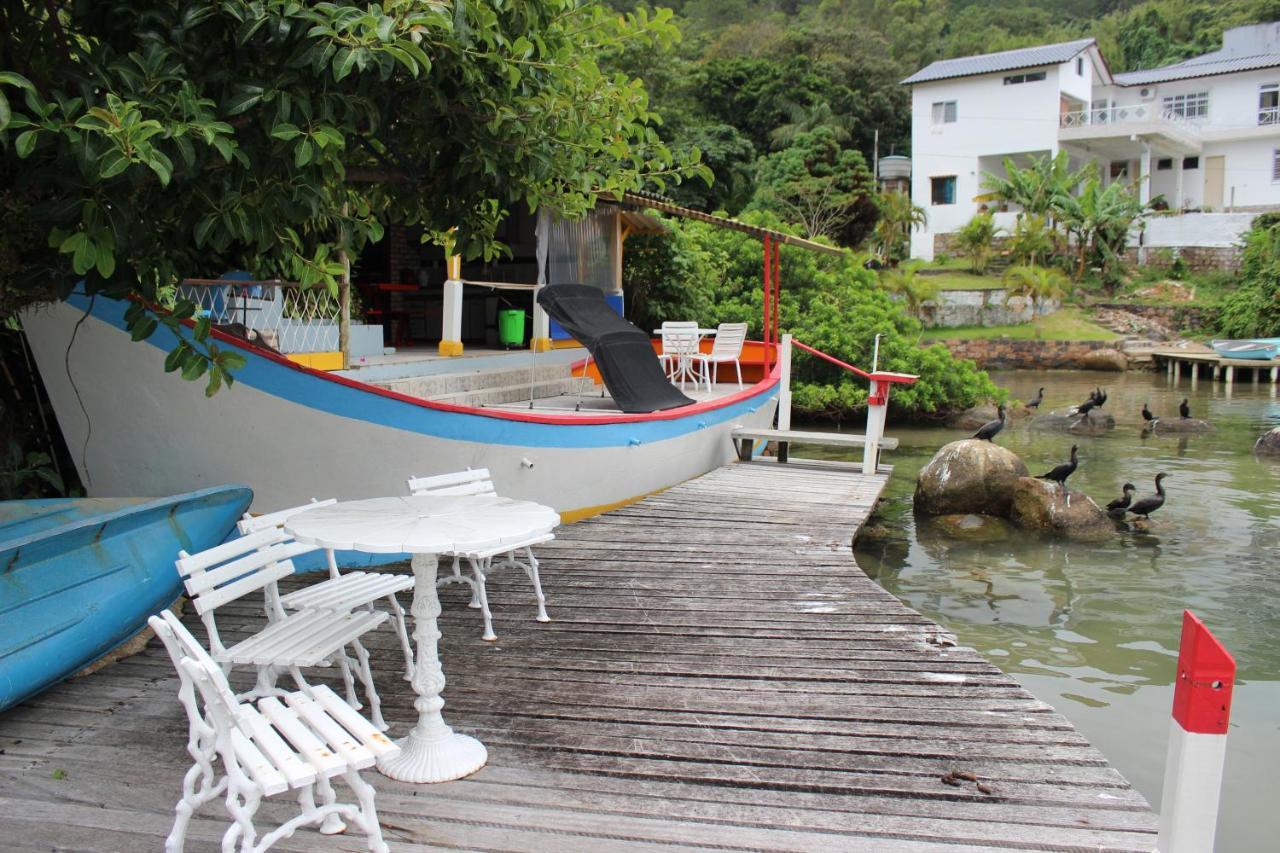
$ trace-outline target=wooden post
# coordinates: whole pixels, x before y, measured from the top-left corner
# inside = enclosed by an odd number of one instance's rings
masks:
[[[862,470],[863,475],[874,475],[878,470],[879,449],[887,417],[887,399],[891,384],[872,378],[869,389],[867,421]]]
[[[461,339],[462,319],[463,285],[461,281],[461,257],[450,253],[447,257],[447,279],[444,285],[441,339],[438,346],[439,354],[445,356],[462,356],[464,349]],[[447,250],[451,250],[451,244]]]
[[[1234,380],[1234,372],[1235,368],[1231,365],[1227,365],[1225,368],[1225,381],[1228,386],[1231,386]]]
[[[1195,361],[1190,361],[1191,375],[1191,387],[1193,390],[1197,387],[1197,383],[1199,370],[1199,362]]]
[[[1280,378],[1280,367],[1275,367],[1273,366],[1270,371],[1270,380],[1273,385],[1277,383]]]
[[[1219,364],[1215,361],[1212,366],[1212,379],[1215,383],[1219,380],[1220,376],[1220,368]]]
[[[778,429],[782,431],[789,431],[791,427],[791,404],[790,381],[792,353],[792,335],[788,333],[781,336],[781,347],[779,359],[780,378],[778,412],[777,417]],[[781,440],[778,445],[778,462],[788,462],[789,443]]]

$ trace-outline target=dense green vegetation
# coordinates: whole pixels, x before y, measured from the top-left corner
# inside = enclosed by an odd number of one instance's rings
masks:
[[[1227,338],[1280,337],[1280,221],[1274,215],[1261,217],[1246,237],[1244,257],[1238,286],[1224,296],[1219,305],[1216,324],[1219,332]]]

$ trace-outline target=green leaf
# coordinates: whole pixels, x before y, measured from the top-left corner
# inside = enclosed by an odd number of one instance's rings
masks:
[[[342,48],[337,51],[333,64],[334,76],[335,81],[340,81],[348,75],[354,67],[356,60],[356,52],[347,48]]]
[[[196,358],[190,360],[182,370],[182,374],[183,379],[190,381],[197,379],[204,374],[208,367],[208,363],[204,356],[195,353]]]
[[[162,186],[168,186],[172,175],[172,162],[166,155],[156,150],[152,155],[147,164],[159,178]]]
[[[262,87],[248,87],[232,95],[226,106],[227,115],[236,115],[245,112],[261,101],[263,94]]]
[[[202,342],[208,338],[211,324],[210,318],[206,315],[202,315],[196,319],[194,326],[193,333],[195,340]]]
[[[182,365],[183,359],[187,351],[186,342],[182,342],[167,354],[164,364],[164,372],[169,373],[174,372]]]
[[[222,352],[219,358],[219,362],[221,366],[229,370],[235,370],[243,368],[247,361],[245,356],[238,352],[228,350]]]
[[[83,275],[95,266],[97,261],[97,250],[94,243],[85,234],[83,239],[77,243],[73,254],[72,265],[77,275]]]
[[[19,134],[15,141],[15,152],[20,159],[24,159],[31,154],[35,147],[37,140],[38,130],[28,130]]]
[[[292,139],[301,134],[303,132],[296,126],[288,122],[284,122],[276,125],[272,130],[270,135],[274,138],[284,140]]]
[[[221,369],[216,364],[209,370],[209,379],[205,391],[205,396],[209,398],[213,397],[218,391],[221,385],[223,373]]]
[[[137,342],[149,337],[156,329],[158,325],[156,318],[149,315],[144,317],[131,327],[131,337],[132,341]]]
[[[97,271],[102,278],[107,279],[111,277],[115,270],[116,262],[114,252],[104,246],[99,246],[97,254],[96,263]]]
[[[0,71],[0,84],[13,85],[31,92],[35,92],[35,87],[28,79],[21,75],[13,72]]]
[[[304,140],[295,147],[294,165],[299,168],[305,165],[311,160],[312,154],[312,143],[308,140]]]
[[[115,176],[126,170],[130,164],[129,160],[122,152],[113,149],[107,152],[99,162],[99,177],[104,180]]]
[[[0,131],[2,131],[10,124],[12,117],[10,105],[6,96],[0,91]]]

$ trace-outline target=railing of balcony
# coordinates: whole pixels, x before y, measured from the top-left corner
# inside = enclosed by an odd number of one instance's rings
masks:
[[[1258,115],[1258,126],[1280,124],[1280,107],[1270,107],[1268,108],[1260,108]]]
[[[1138,105],[1064,112],[1060,117],[1060,127],[1067,128],[1114,124],[1143,123],[1157,119],[1162,121],[1186,125],[1187,121],[1185,117],[1173,110],[1167,109],[1158,109],[1148,105]],[[1280,117],[1276,117],[1275,123],[1280,123]]]

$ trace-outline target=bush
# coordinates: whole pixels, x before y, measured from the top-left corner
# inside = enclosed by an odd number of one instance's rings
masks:
[[[891,409],[917,418],[963,408],[1004,395],[971,361],[956,360],[940,345],[923,349],[918,345],[922,326],[877,285],[875,273],[861,267],[852,254],[836,257],[787,246],[782,252],[781,330],[847,363],[870,369],[876,333],[881,334],[879,367],[883,370],[917,374],[921,378],[914,386],[896,389],[890,399]],[[695,319],[706,326],[729,321],[747,321],[753,339],[762,336],[762,251],[759,239],[699,222],[669,221],[673,233],[664,238],[630,238],[623,276],[632,299],[627,315],[642,328],[654,328],[664,320]],[[793,373],[793,404],[797,413],[841,421],[866,404],[867,381],[819,359],[797,353]],[[786,230],[773,216],[751,211],[741,218],[752,224]]]
[[[984,274],[994,251],[994,242],[998,230],[991,213],[979,213],[954,234],[953,243],[959,251],[969,259],[971,271],[976,274]]]
[[[1271,337],[1280,336],[1280,224],[1260,228],[1255,226],[1244,236],[1245,248],[1238,287],[1222,299],[1216,320],[1216,328],[1221,335],[1234,338]]]

